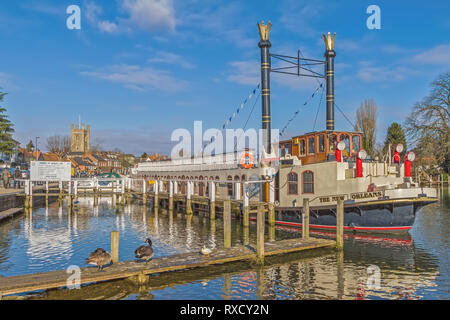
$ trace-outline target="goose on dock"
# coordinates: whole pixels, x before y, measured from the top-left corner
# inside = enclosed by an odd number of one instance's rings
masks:
[[[97,254],[101,253],[106,252],[103,248],[97,248],[96,250],[90,253],[89,258],[93,257]]]
[[[203,246],[202,250],[201,248],[201,253],[206,256],[209,256],[211,254],[212,250],[208,248],[205,247],[207,246]]]
[[[147,262],[153,257],[154,253],[154,251],[152,247],[152,242],[149,238],[145,241],[148,245],[149,246],[143,245],[139,247],[135,250],[135,257],[142,260],[146,260]]]
[[[98,266],[98,270],[103,270],[103,267],[111,262],[111,254],[103,249],[102,248],[98,248],[93,252],[91,252],[88,259],[86,259],[86,264],[90,264]]]

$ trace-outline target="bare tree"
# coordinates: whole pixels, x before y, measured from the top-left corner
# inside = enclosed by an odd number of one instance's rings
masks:
[[[447,172],[449,172],[450,160],[450,130],[449,126],[450,122],[450,72],[446,72],[438,77],[432,84],[431,93],[420,102],[416,103],[411,113],[406,120],[406,133],[411,142],[416,145],[415,150],[420,158],[433,157],[440,166]]]
[[[363,135],[363,147],[373,158],[376,139],[377,113],[378,108],[373,99],[365,99],[364,101],[357,110],[356,114],[356,118],[355,131],[360,131]]]
[[[64,136],[56,135],[47,138],[47,147],[49,151],[56,154],[60,159],[65,157],[70,151],[70,140],[69,136]]]
[[[99,152],[103,151],[103,141],[97,138],[95,138],[94,142],[91,144],[90,151],[96,153],[94,152]]]

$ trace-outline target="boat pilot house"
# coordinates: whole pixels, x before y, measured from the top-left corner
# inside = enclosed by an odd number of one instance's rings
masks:
[[[343,132],[335,131],[331,132],[325,131],[308,133],[300,136],[295,136],[288,140],[280,141],[281,157],[285,157],[287,155],[297,156],[302,162],[302,164],[307,164],[326,161],[336,161],[336,147],[341,140],[345,143],[345,147],[342,151],[342,159],[354,159],[361,148],[362,138],[361,133],[351,132]]]

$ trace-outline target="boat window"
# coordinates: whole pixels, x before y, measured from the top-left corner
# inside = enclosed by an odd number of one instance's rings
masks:
[[[345,149],[343,151],[344,156],[349,156],[350,152],[350,139],[348,135],[346,134],[341,134],[340,139],[338,140],[346,142],[345,143]]]
[[[352,151],[356,153],[356,152],[360,151],[360,136],[358,135],[353,135],[352,138],[352,149],[353,149]]]
[[[282,153],[283,151],[282,156],[285,156],[287,154],[291,154],[289,146],[289,144],[287,143],[283,145],[282,151]]]
[[[306,144],[304,139],[303,139],[301,140],[300,141],[300,155],[303,156],[306,154]]]
[[[305,194],[313,194],[314,192],[314,175],[312,171],[304,171],[302,175],[302,183],[303,181],[302,188],[302,193]]]
[[[318,141],[319,145],[318,146],[319,150],[317,151],[321,152],[324,152],[325,150],[325,141],[323,133],[322,135],[319,135]]]
[[[232,197],[233,195],[233,183],[227,183],[228,195],[228,196]],[[227,179],[228,180],[232,181],[232,177],[230,176],[228,176]]]
[[[294,195],[298,194],[298,177],[297,173],[293,172],[292,172],[288,174],[288,195]]]
[[[330,152],[334,152],[336,147],[337,141],[337,136],[335,134],[331,134],[329,137],[329,150]]]
[[[308,138],[308,154],[314,154],[315,152],[315,137],[312,137]]]

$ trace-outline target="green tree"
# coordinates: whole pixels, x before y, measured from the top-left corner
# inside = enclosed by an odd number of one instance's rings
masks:
[[[147,159],[149,157],[147,153],[145,151],[141,156],[142,159]]]
[[[32,152],[34,149],[34,145],[31,139],[28,144],[26,146],[26,151],[28,152]]]
[[[7,117],[6,113],[6,109],[0,106],[0,152],[7,154],[11,154],[16,146],[16,144],[12,138],[12,133],[14,132],[13,125]],[[0,102],[2,102],[4,97],[7,93],[0,92]]]
[[[436,80],[432,82],[430,94],[420,102],[416,103],[406,121],[406,132],[412,143],[416,145],[415,151],[419,158],[434,158],[436,163],[447,172],[449,172],[450,166],[450,75],[449,71],[438,76]]]
[[[370,155],[374,158],[376,139],[377,113],[377,106],[373,99],[365,99],[364,104],[363,102],[357,110],[356,116],[355,131],[362,132],[362,136],[363,140],[362,142],[362,146],[368,153]]]
[[[399,143],[403,144],[404,148],[404,150],[401,154],[403,157],[406,152],[407,147],[405,135],[403,129],[399,123],[393,122],[387,131],[386,139],[384,145],[383,152],[386,154],[388,150],[389,144],[390,144],[392,148],[397,144]]]

